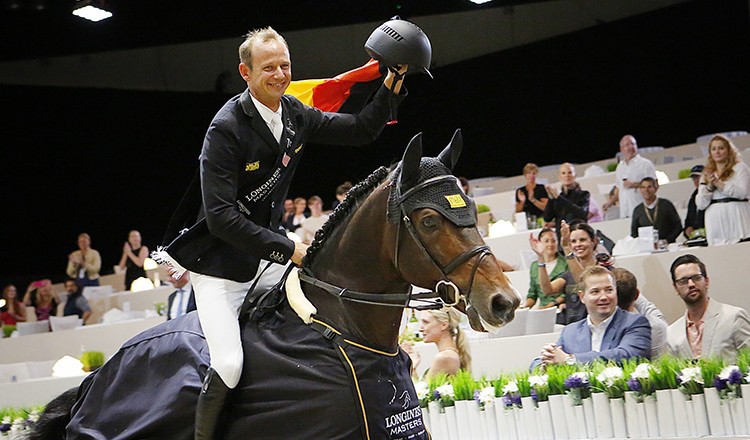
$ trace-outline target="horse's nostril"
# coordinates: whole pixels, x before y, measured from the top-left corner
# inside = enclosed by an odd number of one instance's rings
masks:
[[[504,295],[498,294],[493,297],[491,304],[493,316],[500,318],[504,323],[510,322],[514,317],[515,310],[521,302],[516,297],[514,300],[510,300]]]

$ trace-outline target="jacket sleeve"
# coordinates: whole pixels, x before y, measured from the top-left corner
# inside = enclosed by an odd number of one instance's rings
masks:
[[[576,197],[569,198],[562,194],[558,195],[556,202],[560,204],[563,209],[571,213],[572,217],[584,220],[588,218],[589,201],[590,195],[588,191],[581,191],[581,194],[574,196]]]
[[[308,110],[303,113],[306,123],[311,129],[308,139],[314,142],[335,145],[364,145],[373,141],[379,136],[388,121],[395,116],[394,111],[406,95],[404,90],[398,95],[381,85],[371,101],[358,114],[351,114],[323,112],[317,109],[308,107]]]
[[[735,321],[733,327],[733,335],[735,348],[738,350],[750,347],[750,317],[744,309],[740,309],[735,316]]]
[[[219,120],[213,122],[207,133],[200,159],[201,190],[205,211],[207,228],[212,235],[254,256],[284,264],[288,261],[294,251],[294,243],[285,236],[258,225],[245,217],[239,210],[236,204],[239,176],[239,164],[244,163],[244,158],[239,156],[239,140],[232,134],[230,129]],[[276,258],[269,257],[275,251]]]
[[[578,361],[584,363],[591,362],[598,359],[618,361],[624,359],[637,357],[651,359],[651,329],[648,320],[643,316],[639,315],[625,330],[616,348],[605,350],[599,352],[591,351],[580,353],[573,353]]]

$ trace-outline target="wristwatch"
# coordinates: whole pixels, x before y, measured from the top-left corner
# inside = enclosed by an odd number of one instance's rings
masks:
[[[569,354],[565,362],[568,365],[575,365],[576,361],[575,356],[571,354]]]
[[[572,251],[564,257],[567,258],[565,259],[571,260],[575,258],[576,258],[575,252],[573,251]]]

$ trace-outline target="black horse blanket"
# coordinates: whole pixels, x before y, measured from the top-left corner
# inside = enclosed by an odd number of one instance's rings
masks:
[[[411,366],[410,358],[401,350],[392,353],[348,339],[319,318],[313,326],[304,324],[283,301],[280,308],[257,321],[249,320],[242,328],[245,363],[240,384],[233,392],[224,435],[228,439],[333,439],[412,440],[429,439],[409,373]],[[67,431],[67,438],[86,439],[192,439],[195,406],[202,379],[209,364],[208,350],[195,312],[150,329],[127,342],[114,357],[82,383]]]

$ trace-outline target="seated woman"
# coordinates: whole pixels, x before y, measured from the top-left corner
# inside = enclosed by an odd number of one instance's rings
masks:
[[[554,221],[558,235],[560,239],[561,223],[563,220],[569,224],[576,220],[587,222],[589,213],[590,193],[581,189],[580,185],[576,182],[576,172],[574,166],[569,163],[563,163],[559,169],[559,177],[561,185],[561,191],[558,193],[557,189],[551,185],[547,185],[547,192],[550,198],[544,212],[544,221],[549,222]]]
[[[544,185],[535,183],[539,170],[536,164],[528,163],[523,167],[523,174],[527,184],[517,189],[515,198],[516,202],[515,208],[515,212],[525,212],[528,218],[538,218],[542,216],[548,202],[548,195]]]
[[[725,137],[721,135],[715,135],[709,143],[709,157],[703,171],[695,201],[697,209],[706,211],[704,219],[707,240],[710,245],[731,244],[750,239],[750,167],[743,162],[741,157],[735,146]]]
[[[0,308],[0,325],[16,325],[17,322],[26,322],[26,311],[24,303],[18,300],[17,291],[16,287],[11,284],[4,286],[2,298],[5,300],[5,304]]]
[[[50,316],[57,316],[57,308],[60,303],[58,296],[51,284],[46,284],[31,291],[29,297],[29,305],[34,307],[37,318],[37,321],[48,320]]]
[[[464,332],[460,329],[459,324],[461,317],[458,311],[451,307],[445,307],[439,310],[419,311],[420,325],[420,332],[422,333],[424,342],[431,342],[437,345],[438,351],[429,367],[424,374],[425,378],[437,374],[443,374],[452,375],[457,373],[459,369],[470,371],[471,367],[471,356],[469,352],[468,341]],[[415,373],[421,360],[418,354],[410,343],[403,343],[402,348],[412,357],[412,373]]]
[[[562,312],[558,314],[557,323],[565,325],[578,321],[586,317],[587,313],[584,305],[578,295],[578,278],[585,269],[598,264],[596,253],[598,242],[594,229],[585,222],[574,222],[568,225],[564,220],[561,225],[561,244],[567,261],[569,270],[562,275],[564,298],[556,300]]]
[[[552,229],[543,228],[536,239],[531,233],[529,239],[531,248],[537,255],[539,261],[532,262],[529,273],[530,277],[529,289],[525,306],[529,308],[533,307],[538,303],[538,308],[543,309],[558,306],[558,299],[564,300],[563,289],[565,282],[561,277],[568,269],[567,261],[563,256],[558,254],[558,244],[555,233]]]

